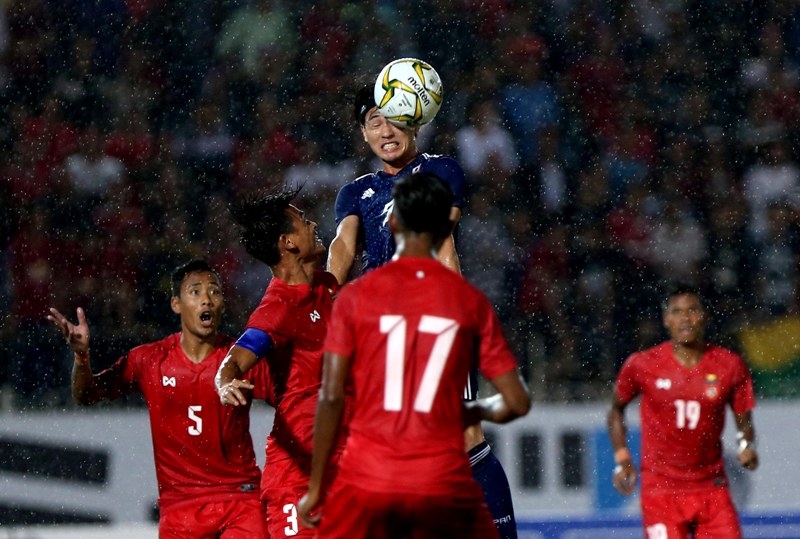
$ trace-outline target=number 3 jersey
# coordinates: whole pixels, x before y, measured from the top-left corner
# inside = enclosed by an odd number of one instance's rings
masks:
[[[272,278],[259,305],[250,316],[247,327],[260,330],[269,335],[272,347],[260,365],[268,365],[271,384],[268,392],[275,408],[275,417],[272,429],[267,439],[265,468],[261,485],[265,495],[271,490],[307,485],[310,466],[314,419],[321,380],[323,346],[335,294],[339,288],[336,278],[330,273],[319,270],[314,273],[313,282],[309,285],[289,285],[276,278]]]
[[[693,368],[686,368],[675,359],[671,343],[667,342],[631,356],[624,363],[617,378],[616,393],[621,401],[628,402],[641,394],[641,468],[642,488],[652,491],[701,489],[709,486],[726,484],[721,441],[727,406],[731,407],[734,413],[743,413],[752,409],[755,403],[751,375],[741,357],[721,347],[708,345],[700,362]]]
[[[399,258],[350,283],[341,290],[335,304],[325,344],[325,351],[351,357],[350,369],[355,395],[345,449],[340,461],[337,479],[370,491],[427,494],[456,494],[466,481],[473,481],[464,445],[462,413],[462,396],[467,373],[476,360],[480,370],[489,380],[517,368],[517,364],[502,334],[499,322],[487,299],[463,278],[433,258]]]
[[[181,333],[176,333],[160,341],[139,346],[131,350],[113,365],[97,375],[97,383],[111,388],[115,398],[136,391],[143,394],[149,410],[160,505],[163,510],[169,506],[201,499],[205,502],[224,500],[239,496],[257,496],[260,472],[256,462],[250,431],[249,406],[222,406],[215,390],[214,378],[220,365],[234,341],[230,337],[218,335],[214,351],[198,365],[187,358],[180,345]],[[266,376],[263,366],[248,373],[257,388],[267,385],[256,380]],[[256,388],[253,398],[265,398]]]

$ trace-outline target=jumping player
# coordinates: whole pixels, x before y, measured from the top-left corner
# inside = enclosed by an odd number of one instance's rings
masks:
[[[452,195],[446,183],[434,175],[421,173],[400,178],[393,187],[394,206],[387,220],[398,245],[395,259],[343,288],[335,305],[325,345],[323,379],[314,427],[314,449],[309,489],[299,508],[302,521],[310,527],[319,523],[318,538],[379,539],[410,537],[421,538],[499,538],[480,487],[473,478],[463,443],[463,426],[485,420],[503,423],[526,414],[531,402],[518,374],[516,361],[503,337],[500,324],[486,297],[459,275],[438,262],[434,255],[453,229],[449,219]],[[348,437],[334,483],[321,514],[316,507],[324,492],[323,473],[337,435],[344,404],[345,382],[352,377],[354,399]],[[475,363],[500,393],[496,397],[463,402],[463,381]]]
[[[208,264],[198,260],[179,267],[172,274],[171,309],[180,316],[181,331],[160,341],[142,345],[127,352],[114,365],[98,374],[92,374],[89,355],[90,335],[88,323],[83,309],[77,308],[78,325],[71,323],[54,307],[48,317],[61,331],[75,355],[71,383],[74,400],[80,405],[89,405],[137,391],[143,394],[149,410],[160,505],[159,537],[163,539],[238,539],[268,537],[258,493],[259,470],[257,466],[249,429],[250,397],[243,395],[242,407],[234,408],[223,407],[211,386],[214,375],[234,340],[218,332],[224,306],[220,277]],[[264,379],[264,369],[260,368],[250,373],[254,380]],[[254,397],[263,398],[257,391]]]
[[[242,335],[231,349],[217,376],[216,385],[220,400],[223,404],[236,406],[247,402],[244,390],[255,389],[243,376],[254,366],[268,364],[271,385],[267,390],[276,411],[272,430],[267,439],[265,468],[262,480],[262,497],[266,504],[268,529],[272,539],[287,537],[313,537],[313,530],[299,526],[296,506],[307,486],[310,468],[313,421],[320,384],[323,345],[334,296],[339,288],[337,281],[331,274],[318,269],[326,251],[316,232],[317,224],[305,218],[304,213],[290,203],[298,193],[291,191],[257,193],[232,207],[233,218],[242,226],[241,240],[250,254],[270,267],[273,276],[259,305],[252,314]]]
[[[412,173],[428,172],[444,180],[449,186],[454,196],[449,218],[455,223],[459,221],[464,203],[465,185],[464,172],[455,160],[449,157],[420,153],[416,145],[418,129],[400,128],[388,122],[378,111],[374,101],[373,88],[366,84],[356,92],[353,114],[363,137],[373,152],[383,162],[383,170],[360,177],[342,187],[337,197],[335,210],[338,233],[330,246],[327,267],[341,284],[347,281],[353,269],[358,247],[363,244],[361,274],[380,266],[390,260],[395,250],[394,239],[388,227],[388,217],[393,206],[392,187],[397,180]],[[502,539],[516,539],[517,535],[510,489],[505,472],[486,441],[480,423],[465,429],[465,443],[476,480],[480,483]],[[452,234],[448,234],[439,252],[439,260],[447,267],[459,273],[459,262]],[[474,369],[466,379],[465,399],[470,400],[477,398],[478,378]]]
[[[641,502],[645,535],[649,539],[723,538],[736,539],[742,536],[736,510],[731,499],[723,463],[721,438],[727,405],[733,410],[739,440],[738,461],[745,469],[754,470],[758,465],[751,411],[755,403],[750,372],[742,359],[731,351],[706,343],[704,339],[706,312],[699,292],[691,286],[678,286],[668,294],[663,307],[663,323],[670,336],[670,341],[629,356],[618,374],[615,393],[608,417],[608,429],[615,452],[614,487],[624,495],[632,494],[636,481],[636,470],[627,447],[624,409],[636,396],[641,395],[642,460],[641,465],[642,487]]]

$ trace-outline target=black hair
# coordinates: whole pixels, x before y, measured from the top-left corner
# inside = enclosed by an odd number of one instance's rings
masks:
[[[240,240],[247,252],[257,259],[270,266],[277,264],[280,260],[280,251],[278,247],[278,241],[281,235],[293,231],[293,226],[290,218],[286,211],[289,207],[291,202],[301,190],[302,186],[292,189],[261,189],[244,196],[230,205],[230,211],[233,218],[241,227]]]
[[[364,125],[367,112],[368,112],[376,106],[374,95],[374,90],[373,86],[367,83],[363,83],[356,91],[353,100],[353,117],[357,124]]]
[[[452,223],[449,218],[454,198],[452,191],[447,183],[434,174],[422,172],[404,176],[394,184],[392,193],[394,202],[393,211],[401,227],[408,230],[419,233],[431,233],[436,240],[443,240],[452,230]]]
[[[210,264],[204,260],[196,259],[179,266],[174,269],[171,275],[171,290],[172,296],[179,296],[182,284],[185,279],[189,274],[197,272],[209,272],[215,275],[216,279],[221,282],[220,276],[216,270],[212,268]]]
[[[694,295],[699,299],[701,304],[705,309],[705,304],[702,292],[699,287],[688,283],[677,282],[668,286],[663,296],[662,307],[665,312],[668,309],[670,301],[674,298],[683,295]]]

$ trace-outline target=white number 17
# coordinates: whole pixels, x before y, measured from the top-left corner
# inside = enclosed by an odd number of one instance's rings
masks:
[[[415,411],[426,413],[430,412],[446,362],[451,350],[459,326],[455,320],[427,315],[422,315],[417,328],[417,332],[437,335],[426,365],[413,407]],[[382,315],[380,319],[380,333],[388,334],[387,341],[384,400],[384,408],[388,411],[398,411],[402,409],[407,326],[406,319],[399,315]]]

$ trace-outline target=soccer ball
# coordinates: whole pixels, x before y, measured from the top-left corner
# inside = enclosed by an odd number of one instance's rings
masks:
[[[400,127],[417,127],[430,122],[438,112],[442,103],[443,89],[441,80],[434,68],[425,62],[414,58],[402,58],[389,63],[381,71],[374,85],[374,99],[379,112],[391,123]]]

